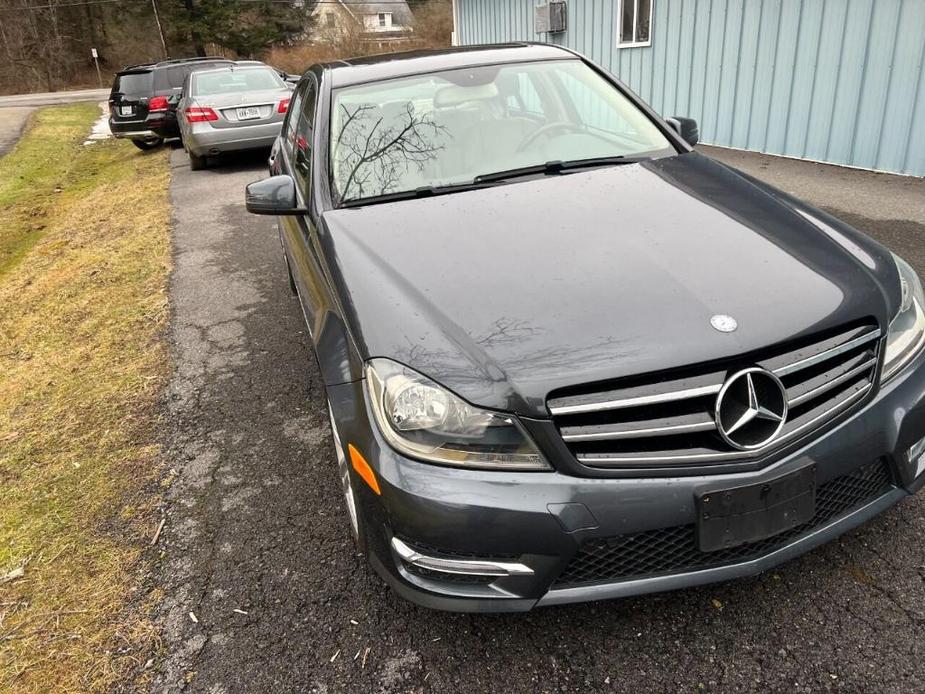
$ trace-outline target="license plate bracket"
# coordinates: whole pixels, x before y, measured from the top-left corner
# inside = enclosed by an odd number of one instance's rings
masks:
[[[811,520],[815,513],[816,499],[816,467],[814,463],[808,463],[799,469],[773,479],[736,487],[701,488],[696,495],[696,507],[698,512],[697,531],[699,549],[704,552],[711,552],[765,539],[786,531]]]
[[[257,107],[241,107],[236,109],[237,116],[238,120],[251,120],[260,118],[260,109]]]

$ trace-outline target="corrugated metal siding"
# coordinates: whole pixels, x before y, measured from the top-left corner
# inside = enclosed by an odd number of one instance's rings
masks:
[[[568,30],[556,39],[606,66],[663,115],[684,115],[698,119],[703,142],[886,171],[925,176],[925,0],[654,0],[651,47],[616,48],[616,12],[619,0],[568,0]],[[533,31],[535,0],[456,0],[460,43],[467,44],[544,39]]]

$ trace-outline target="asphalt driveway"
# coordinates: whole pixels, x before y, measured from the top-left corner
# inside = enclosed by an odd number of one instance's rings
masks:
[[[925,687],[925,498],[913,498],[843,538],[765,575],[732,583],[622,601],[544,609],[525,615],[474,616],[431,612],[399,600],[353,553],[337,478],[319,376],[296,300],[290,294],[272,221],[244,213],[243,185],[265,174],[261,155],[205,172],[191,172],[182,149],[172,153],[175,265],[170,289],[173,312],[171,335],[176,366],[165,414],[171,487],[157,583],[164,590],[165,660],[156,664],[154,691],[237,692],[613,692],[780,691],[908,692]],[[925,272],[925,189],[921,181],[888,178],[878,184],[894,196],[879,192],[863,205],[843,190],[855,172],[804,170],[813,201],[844,213],[852,223],[881,238]],[[741,160],[761,175],[761,159]],[[857,190],[876,189],[871,179]],[[780,174],[791,185],[796,173]],[[901,216],[890,212],[911,205]]]

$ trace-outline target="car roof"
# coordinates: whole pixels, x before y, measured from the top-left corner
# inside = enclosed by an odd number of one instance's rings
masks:
[[[139,63],[136,65],[127,65],[120,70],[117,74],[125,72],[137,72],[147,70],[153,70],[156,68],[170,67],[174,65],[181,65],[184,63],[194,63],[203,61],[214,63],[216,62],[231,63],[235,62],[230,58],[224,58],[220,56],[198,56],[194,58],[174,58],[148,63]]]
[[[233,63],[233,60],[220,56],[196,56],[198,57],[171,59],[164,60],[158,62],[153,65],[154,68],[161,68],[179,65],[187,63],[206,62],[222,62]]]
[[[225,71],[241,71],[268,70],[274,73],[278,73],[275,69],[266,64],[257,62],[244,64],[238,62],[216,67],[211,66],[194,70],[195,74],[206,74]]]
[[[134,73],[138,73],[149,72],[154,67],[153,64],[139,64],[135,65],[129,65],[124,67],[116,73],[118,75]]]
[[[576,58],[575,54],[561,47],[547,44],[520,43],[469,46],[432,50],[419,50],[376,55],[324,63],[320,66],[330,74],[333,88],[445,70],[503,63]]]

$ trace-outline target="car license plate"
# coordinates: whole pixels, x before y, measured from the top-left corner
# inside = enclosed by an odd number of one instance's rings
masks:
[[[707,552],[725,549],[765,539],[794,528],[811,520],[815,514],[816,488],[816,465],[808,464],[796,471],[767,481],[732,488],[702,489],[696,499],[698,514],[698,544],[701,551]]]
[[[238,120],[245,120],[256,119],[260,117],[260,112],[258,107],[245,107],[243,108],[237,108],[237,116]]]
[[[119,115],[126,116],[130,116],[134,114],[134,108],[131,106],[119,106]]]

